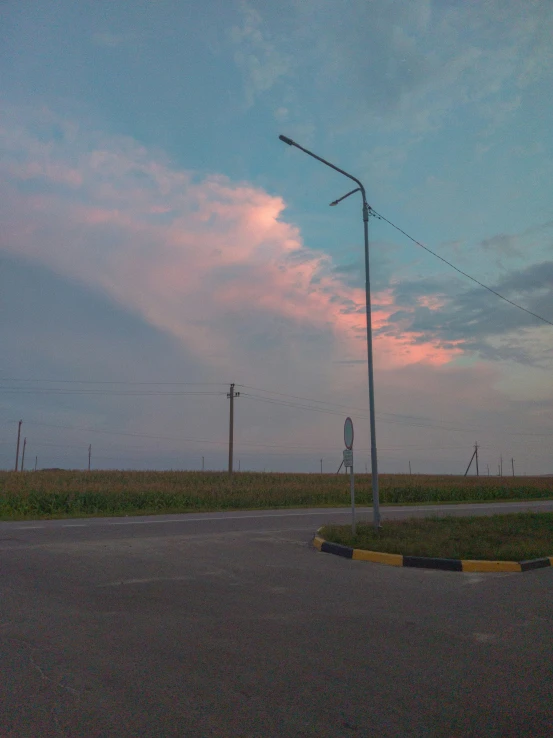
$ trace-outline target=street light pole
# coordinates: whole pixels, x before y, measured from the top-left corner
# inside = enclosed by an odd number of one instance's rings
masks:
[[[379,493],[375,413],[373,363],[371,302],[370,291],[369,248],[369,238],[368,223],[371,209],[367,201],[365,189],[360,180],[319,156],[301,146],[286,136],[280,135],[279,139],[285,143],[300,150],[355,182],[358,186],[347,194],[330,204],[334,206],[351,195],[359,191],[362,197],[363,205],[364,239],[365,269],[366,324],[367,342],[368,376],[371,444],[371,467],[373,502],[373,520],[375,528],[380,528]]]

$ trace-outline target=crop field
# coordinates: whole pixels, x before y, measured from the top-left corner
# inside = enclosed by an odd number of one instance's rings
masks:
[[[338,506],[349,504],[349,476],[342,474],[235,473],[231,480],[226,473],[173,471],[169,472],[143,471],[68,471],[0,472],[0,520],[97,515],[115,515],[296,507]],[[382,504],[553,499],[553,477],[474,477],[410,475],[380,475],[380,500]],[[355,477],[357,505],[372,504],[371,475],[360,474]]]

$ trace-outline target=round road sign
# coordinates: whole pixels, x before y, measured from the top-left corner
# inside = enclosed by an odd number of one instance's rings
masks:
[[[352,450],[353,445],[354,435],[353,423],[350,417],[347,417],[345,421],[344,428],[344,441],[345,445],[348,450]]]

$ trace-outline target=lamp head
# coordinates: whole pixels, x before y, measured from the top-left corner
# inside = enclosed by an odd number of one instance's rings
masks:
[[[344,200],[351,195],[357,192],[362,188],[358,187],[353,190],[349,192],[345,195],[330,203],[329,205],[331,206],[335,206]]]
[[[279,135],[279,139],[285,143],[291,146],[295,145],[295,142],[291,139],[283,135]]]

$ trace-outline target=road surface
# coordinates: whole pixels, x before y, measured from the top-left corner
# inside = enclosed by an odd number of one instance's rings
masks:
[[[308,544],[314,530],[326,521],[348,521],[348,509],[214,513],[193,515],[0,523],[0,736],[165,736],[326,736],[382,737],[393,736],[553,736],[552,686],[553,640],[553,568],[520,574],[469,574],[379,566],[318,553]],[[553,510],[553,501],[536,503],[382,508],[384,518],[422,514],[489,514],[524,509]]]

